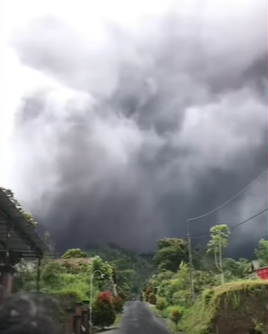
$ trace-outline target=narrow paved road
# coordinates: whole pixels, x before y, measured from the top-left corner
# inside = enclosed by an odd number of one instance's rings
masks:
[[[170,332],[166,329],[164,325],[154,314],[150,308],[147,304],[139,301],[135,301],[129,302],[125,305],[124,313],[120,327],[116,330],[112,331],[113,334],[170,334]]]

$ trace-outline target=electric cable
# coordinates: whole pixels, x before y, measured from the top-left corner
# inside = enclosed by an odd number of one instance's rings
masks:
[[[240,191],[235,195],[225,202],[219,206],[212,210],[202,215],[195,217],[190,218],[186,221],[194,221],[205,217],[215,212],[228,204],[235,199],[240,195],[246,191],[247,190],[258,181],[261,177],[267,173],[267,169],[263,172],[255,179],[248,185]]]
[[[255,214],[249,218],[248,218],[237,224],[231,227],[230,226],[230,231],[231,231],[244,224],[248,222],[262,214],[268,210],[268,208],[266,208],[264,209],[256,214]],[[190,237],[190,239],[199,239],[203,238],[212,237],[209,234],[207,235],[203,235],[194,237]]]

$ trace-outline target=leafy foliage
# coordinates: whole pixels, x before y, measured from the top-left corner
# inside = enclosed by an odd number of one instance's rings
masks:
[[[154,293],[150,293],[148,297],[148,300],[150,304],[155,305],[156,305],[157,299],[155,294]]]
[[[182,317],[182,312],[180,310],[176,309],[172,311],[170,315],[170,320],[174,322],[177,325],[179,321]]]
[[[148,302],[149,302],[149,298],[150,294],[154,293],[153,292],[153,288],[150,286],[148,286],[145,291],[145,301]]]
[[[153,259],[154,263],[158,266],[159,271],[170,271],[175,272],[178,270],[179,266],[182,261],[187,261],[188,257],[188,250],[186,241],[181,239],[169,238],[163,238],[158,241],[157,245],[158,249]]]
[[[255,250],[255,255],[256,257],[259,261],[261,266],[267,266],[268,264],[267,258],[268,246],[268,241],[263,239],[261,239],[258,244],[257,248]]]
[[[113,270],[113,279],[118,288],[118,293],[125,299],[130,299],[140,294],[143,288],[144,283],[152,274],[155,270],[154,265],[148,261],[152,259],[152,254],[145,254],[139,255],[123,249],[114,245],[110,244],[111,245],[100,245],[92,247],[89,247],[87,252],[90,257],[93,256],[99,255],[101,259],[108,262]]]
[[[63,259],[78,258],[87,258],[88,256],[89,255],[85,252],[81,251],[81,249],[70,249],[66,251],[62,256]]]
[[[64,300],[63,307],[66,307],[66,301],[70,301],[67,307],[73,307],[75,302],[89,299],[90,276],[95,268],[101,268],[105,275],[102,280],[97,274],[93,282],[93,296],[95,296],[108,285],[111,290],[112,286],[109,276],[112,270],[111,266],[109,264],[105,263],[99,257],[91,259],[85,258],[73,258],[53,260],[51,259],[46,259],[42,262],[41,269],[41,279],[40,283],[42,292],[52,295],[57,298],[57,295],[60,302]],[[15,285],[17,290],[34,291],[36,286],[36,277],[37,263],[32,263],[30,264],[23,261],[18,265],[18,272],[15,278]]]
[[[223,262],[223,266],[225,274],[225,276],[228,281],[237,278],[244,278],[249,273],[250,269],[250,264],[248,260],[243,258],[241,258],[237,261],[231,258],[225,258]]]
[[[167,307],[167,303],[165,298],[161,297],[158,297],[157,300],[156,304],[156,308],[161,311],[162,311]]]
[[[215,265],[218,270],[221,274],[221,282],[224,283],[224,276],[223,255],[223,249],[227,247],[228,243],[228,238],[230,235],[230,231],[229,227],[225,224],[220,224],[222,225],[217,225],[213,226],[210,230],[211,239],[208,244],[208,253],[213,253],[214,255]]]
[[[116,313],[122,313],[124,305],[124,303],[123,299],[119,296],[114,296],[113,298],[113,302],[114,308]]]
[[[209,328],[213,313],[211,308],[208,312],[207,309],[208,305],[212,305],[217,295],[224,299],[216,299],[221,303],[230,303],[224,296],[228,296],[232,301],[232,307],[236,310],[238,304],[243,308],[240,304],[243,297],[251,296],[252,288],[258,294],[259,289],[258,284],[265,285],[257,280],[249,280],[252,276],[250,271],[251,263],[247,259],[241,258],[237,260],[230,258],[224,258],[224,249],[227,245],[230,232],[226,225],[219,225],[211,228],[211,239],[207,247],[203,249],[199,248],[194,251],[193,256],[194,267],[193,278],[196,301],[193,300],[190,288],[190,274],[188,263],[181,260],[179,265],[176,271],[170,270],[162,270],[161,265],[158,268],[158,274],[152,276],[146,283],[144,290],[144,295],[146,300],[151,293],[156,292],[156,306],[157,314],[167,319],[167,324],[172,331],[180,330],[184,330],[188,333],[206,333],[215,332],[215,328]],[[237,311],[237,315],[240,320],[247,314],[249,315],[245,321],[249,326],[252,322],[252,314],[259,319],[257,325],[253,328],[260,328],[263,324],[254,309],[249,303],[249,297],[246,308],[243,312]],[[255,255],[262,265],[267,265],[267,240],[261,240],[258,245],[255,251]],[[219,316],[224,317],[225,311],[215,317],[216,322]],[[217,304],[214,309],[221,308],[225,305]],[[229,282],[222,285],[222,276],[223,272],[225,282]],[[163,243],[161,246],[165,247],[168,243]],[[235,292],[237,290],[245,292]],[[215,253],[217,257],[215,262]],[[257,301],[256,295],[254,300]],[[199,302],[201,297],[202,303]],[[162,260],[165,262],[164,256]]]

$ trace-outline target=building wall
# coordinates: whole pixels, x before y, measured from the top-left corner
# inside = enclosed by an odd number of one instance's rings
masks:
[[[261,279],[268,280],[268,267],[259,269],[256,271],[259,278]]]

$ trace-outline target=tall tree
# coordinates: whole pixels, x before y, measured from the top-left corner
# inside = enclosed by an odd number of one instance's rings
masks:
[[[225,224],[220,224],[222,225],[216,225],[214,226],[210,229],[210,233],[211,239],[208,244],[208,253],[212,253],[214,254],[215,264],[221,275],[221,282],[223,285],[224,281],[224,276],[223,255],[223,250],[227,247],[228,243],[228,239],[230,235],[230,231],[229,227]]]
[[[261,266],[267,266],[267,255],[268,245],[268,241],[264,239],[261,239],[258,244],[257,248],[255,250],[255,255],[258,260],[259,261]]]
[[[159,271],[168,271],[177,272],[182,261],[188,261],[188,252],[187,243],[184,239],[168,238],[164,238],[159,240],[157,244],[158,248],[153,259],[154,263],[158,266]]]

